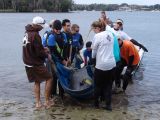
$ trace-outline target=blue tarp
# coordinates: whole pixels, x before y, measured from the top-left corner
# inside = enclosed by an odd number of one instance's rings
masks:
[[[74,72],[77,72],[72,69],[66,67],[60,63],[59,62],[55,62],[56,69],[56,73],[59,81],[61,85],[65,92],[69,94],[73,97],[78,98],[87,98],[92,96],[93,94],[94,86],[94,82],[91,84],[93,85],[89,85],[85,88],[80,90],[76,90],[71,88],[71,84],[72,74],[74,74]],[[91,76],[89,77],[93,78],[93,73],[91,67],[92,66],[88,66],[82,69],[86,69],[88,76]]]

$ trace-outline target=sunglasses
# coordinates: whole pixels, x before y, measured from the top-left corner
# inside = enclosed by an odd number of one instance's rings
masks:
[[[122,23],[120,22],[118,22],[116,23],[122,26]]]

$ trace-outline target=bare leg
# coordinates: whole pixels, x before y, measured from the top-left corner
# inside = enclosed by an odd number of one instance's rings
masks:
[[[34,89],[36,102],[36,108],[40,108],[41,107],[40,96],[40,82],[35,82]]]
[[[50,102],[49,100],[51,95],[52,83],[52,79],[48,79],[46,82],[45,87],[45,106],[48,108],[52,106],[51,100]]]

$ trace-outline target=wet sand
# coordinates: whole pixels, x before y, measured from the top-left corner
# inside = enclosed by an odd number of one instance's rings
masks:
[[[106,120],[159,120],[160,118],[160,95],[155,91],[157,90],[146,86],[142,86],[141,82],[135,79],[134,84],[130,84],[126,93],[114,94],[113,93],[112,100],[113,111],[111,112],[107,111],[102,108],[98,109],[93,108],[92,105],[93,100],[88,100],[78,101],[74,99],[67,95],[66,99],[62,102],[60,98],[59,97],[55,97],[56,105],[48,110],[44,109],[37,111],[34,110],[34,105],[33,103],[27,104],[24,102],[19,102],[7,100],[1,100],[0,103],[0,120],[53,120]],[[103,101],[100,106],[104,106],[104,105]]]

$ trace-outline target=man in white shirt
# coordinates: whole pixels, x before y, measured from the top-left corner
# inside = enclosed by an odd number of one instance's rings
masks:
[[[119,19],[118,18],[114,26],[114,32],[118,37],[120,35],[123,40],[130,40],[133,44],[138,46],[144,50],[146,52],[148,52],[147,48],[132,38],[126,33],[123,31],[122,32],[123,28],[123,20]]]
[[[111,105],[112,87],[112,82],[114,74],[114,67],[116,66],[116,62],[114,56],[113,50],[114,38],[113,34],[109,31],[104,31],[104,26],[98,21],[96,21],[92,23],[92,28],[95,33],[96,33],[93,40],[92,51],[92,57],[94,61],[96,61],[94,77],[95,83],[95,94],[94,92],[95,98],[94,105],[95,107],[99,107],[99,98],[103,92],[103,94],[104,98],[105,96],[106,105],[105,109],[111,111],[112,109]]]

